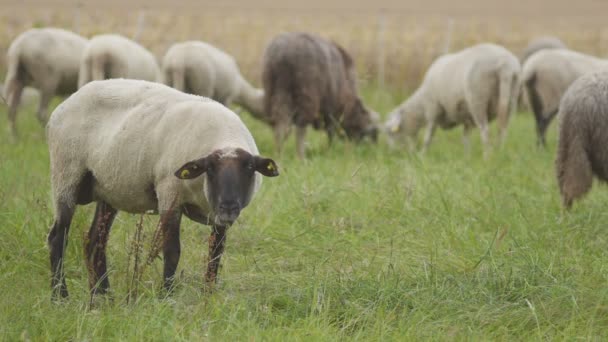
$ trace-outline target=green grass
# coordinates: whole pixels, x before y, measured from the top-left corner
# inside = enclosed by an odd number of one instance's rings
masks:
[[[340,142],[328,149],[325,134],[309,131],[309,158],[304,162],[296,161],[293,136],[282,159],[276,158],[282,172],[279,178],[266,179],[260,193],[229,232],[218,291],[210,295],[201,292],[209,229],[183,219],[182,254],[175,293],[168,297],[160,290],[162,262],[158,259],[143,277],[137,302],[126,303],[128,251],[139,216],[121,213],[114,224],[107,252],[114,300],[101,303],[93,310],[88,310],[88,282],[82,254],[82,238],[92,218],[93,206],[79,208],[72,226],[65,265],[71,298],[62,304],[50,302],[50,275],[46,236],[52,220],[47,149],[43,129],[37,124],[33,108],[25,108],[18,117],[23,139],[17,144],[9,144],[5,108],[0,113],[0,340],[280,340],[325,340],[348,339],[371,340],[467,339],[482,340],[605,340],[608,336],[608,242],[606,238],[608,191],[597,184],[589,195],[566,214],[561,214],[553,167],[556,138],[555,124],[550,131],[548,151],[535,148],[533,120],[529,113],[520,113],[512,119],[506,146],[494,149],[488,161],[483,160],[477,130],[472,138],[472,155],[464,157],[460,130],[438,131],[428,154],[423,157],[389,149],[382,140],[378,146]],[[271,129],[245,116],[263,154],[273,156]],[[367,103],[384,114],[397,103],[398,98],[367,90]],[[146,240],[150,240],[158,217],[149,215],[144,219]]]

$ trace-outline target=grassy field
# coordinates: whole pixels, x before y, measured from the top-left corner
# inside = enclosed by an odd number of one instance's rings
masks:
[[[20,114],[21,142],[9,144],[4,108],[0,112],[0,340],[250,340],[413,340],[424,339],[451,340],[606,340],[608,336],[608,242],[606,238],[608,190],[598,186],[568,214],[561,214],[554,175],[555,126],[549,133],[549,150],[535,149],[533,121],[529,112],[514,116],[505,147],[495,148],[488,161],[482,158],[478,135],[472,141],[472,156],[464,158],[460,130],[439,131],[429,153],[423,157],[389,149],[382,140],[378,146],[339,142],[329,149],[323,133],[310,133],[310,158],[304,162],[296,161],[292,137],[285,156],[278,159],[282,176],[265,180],[262,190],[229,232],[218,291],[211,295],[201,292],[209,229],[185,220],[182,226],[182,254],[175,293],[168,297],[160,290],[162,261],[155,261],[143,276],[137,299],[127,304],[129,252],[139,216],[119,213],[107,247],[114,300],[101,303],[89,311],[87,272],[83,261],[82,238],[92,218],[93,206],[79,208],[72,226],[66,261],[67,279],[71,297],[63,304],[50,303],[50,275],[46,235],[52,221],[47,148],[43,131],[35,119],[34,108],[27,108]],[[244,116],[263,153],[273,157],[272,134],[267,127]],[[384,114],[401,99],[373,89],[365,90],[366,102]],[[145,242],[150,241],[158,217],[144,217]]]

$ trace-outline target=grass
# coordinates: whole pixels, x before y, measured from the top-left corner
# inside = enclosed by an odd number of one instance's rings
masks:
[[[309,132],[310,156],[305,162],[296,161],[293,138],[289,141],[284,158],[277,158],[282,176],[265,180],[261,191],[229,232],[218,291],[211,295],[201,292],[209,229],[184,219],[182,226],[182,254],[175,293],[167,297],[161,290],[162,261],[156,261],[143,276],[136,302],[127,304],[128,283],[127,268],[129,248],[140,216],[120,213],[112,229],[108,247],[109,269],[114,301],[100,302],[96,309],[88,310],[88,285],[81,240],[91,221],[94,207],[79,207],[72,226],[65,265],[71,298],[63,304],[50,303],[50,274],[46,236],[52,220],[47,149],[43,131],[36,121],[33,108],[27,108],[18,115],[22,138],[18,144],[9,144],[4,108],[0,113],[0,340],[326,340],[347,339],[370,340],[576,340],[605,340],[608,336],[608,243],[606,235],[608,191],[599,185],[569,213],[561,214],[554,174],[555,124],[549,133],[549,150],[535,149],[533,120],[529,112],[513,116],[506,146],[494,149],[488,161],[483,161],[478,135],[473,135],[471,157],[464,157],[459,130],[439,131],[428,154],[422,157],[388,149],[382,140],[378,146],[338,142],[329,149],[323,133]],[[245,116],[263,154],[273,156],[271,129]],[[365,102],[384,114],[400,99],[368,88]],[[144,217],[144,240],[150,242],[158,216]]]

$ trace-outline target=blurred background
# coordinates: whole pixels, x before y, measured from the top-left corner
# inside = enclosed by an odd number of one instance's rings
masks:
[[[5,71],[5,53],[11,41],[21,32],[32,27],[56,26],[72,30],[85,36],[113,32],[133,38],[148,48],[160,59],[171,44],[186,40],[202,40],[217,46],[235,57],[244,75],[256,85],[260,85],[260,65],[265,45],[276,34],[286,31],[309,31],[333,39],[344,47],[354,56],[362,85],[379,86],[395,94],[408,93],[416,87],[433,59],[444,52],[455,51],[475,43],[489,41],[501,44],[519,56],[531,38],[552,34],[565,42],[568,47],[586,53],[604,57],[608,57],[608,27],[605,23],[608,1],[601,0],[516,0],[512,1],[480,0],[453,1],[449,0],[350,0],[327,1],[317,0],[300,1],[242,0],[203,1],[126,0],[82,1],[60,0],[2,0],[0,4],[0,50],[0,73],[3,78]]]

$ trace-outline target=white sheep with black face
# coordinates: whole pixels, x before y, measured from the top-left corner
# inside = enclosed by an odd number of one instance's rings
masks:
[[[8,114],[10,128],[13,138],[17,138],[16,119],[17,109],[22,98],[22,94],[27,95],[33,93],[26,86],[36,89],[39,94],[39,105],[37,116],[42,125],[46,123],[49,103],[55,95],[69,95],[77,90],[79,66],[80,59],[87,43],[87,39],[72,32],[56,28],[46,28],[42,29],[31,29],[22,33],[11,43],[7,55],[7,72],[2,94],[9,105]]]
[[[142,81],[116,79],[89,83],[65,101],[53,112],[47,126],[55,220],[48,237],[53,275],[52,283],[55,295],[67,296],[67,289],[62,271],[62,264],[68,229],[76,206],[97,202],[97,209],[85,246],[92,290],[104,293],[109,286],[107,279],[104,250],[111,224],[118,210],[134,213],[158,212],[163,235],[164,271],[165,287],[170,289],[180,255],[179,228],[182,214],[193,220],[213,227],[210,243],[210,257],[206,278],[210,283],[215,280],[225,240],[225,232],[251,200],[261,185],[261,176],[277,177],[279,171],[273,160],[259,156],[253,137],[238,116],[222,105],[209,99],[183,93],[161,84]]]
[[[546,131],[549,125],[559,110],[560,100],[570,85],[580,77],[586,74],[608,68],[608,60],[603,59],[566,49],[541,50],[531,56],[522,67],[522,80],[529,105],[534,113],[536,122],[538,143],[544,146],[546,142]]]
[[[468,150],[468,135],[473,126],[479,127],[484,148],[489,145],[488,123],[497,116],[502,139],[504,140],[509,118],[515,108],[519,84],[520,65],[516,57],[503,47],[492,44],[480,44],[452,54],[445,55],[437,59],[428,70],[422,83],[413,95],[391,112],[385,126],[391,144],[396,140],[406,139],[412,150],[418,132],[421,128],[426,127],[423,150],[427,149],[437,126],[447,129],[460,125],[464,126],[464,140]]]
[[[150,51],[138,43],[123,36],[115,34],[105,34],[92,37],[87,45],[80,62],[80,67],[78,85],[81,87],[90,81],[118,78],[123,78],[150,81],[157,81],[160,77],[160,70],[155,57]]]
[[[259,118],[263,116],[263,90],[252,86],[242,75],[234,58],[225,52],[207,43],[198,41],[188,41],[175,44],[170,47],[163,58],[161,69],[161,82],[184,92],[211,98],[227,106],[234,103],[242,107],[254,116]]]

